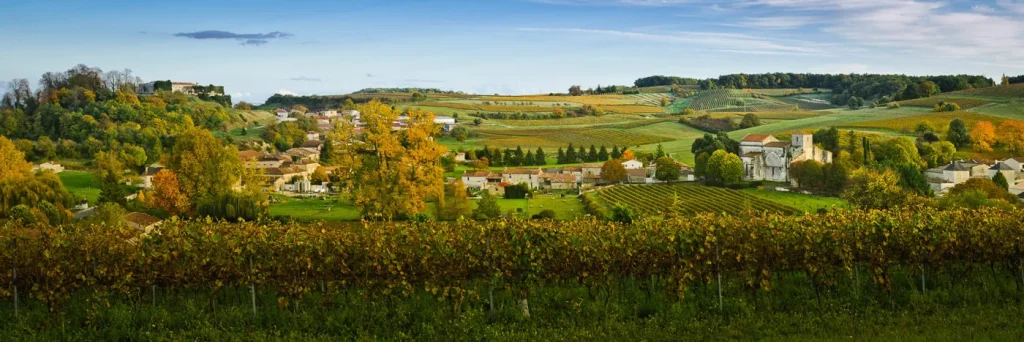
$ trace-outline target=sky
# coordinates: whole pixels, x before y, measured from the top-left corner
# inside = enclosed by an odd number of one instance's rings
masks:
[[[772,72],[946,74],[983,74],[997,80],[1002,75],[1024,75],[1024,0],[946,1],[918,0],[608,0],[280,1],[62,1],[0,0],[5,19],[0,22],[0,81],[27,77],[34,85],[43,72],[65,70],[80,63],[106,70],[130,69],[145,81],[166,80],[223,85],[234,100],[261,103],[271,94],[343,94],[369,87],[426,87],[485,94],[521,94],[563,92],[571,85],[631,85],[635,79],[653,74],[705,78],[726,74]]]

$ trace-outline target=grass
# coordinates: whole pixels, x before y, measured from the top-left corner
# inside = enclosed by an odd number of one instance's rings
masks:
[[[529,95],[517,96],[486,96],[480,97],[480,100],[487,101],[536,101],[559,102],[568,102],[593,105],[620,105],[631,104],[634,102],[624,95],[616,94],[603,94],[601,95],[567,96]]]
[[[913,100],[899,101],[900,106],[908,106],[932,108],[940,102],[952,103],[956,103],[960,108],[964,110],[981,106],[989,103],[987,100],[975,98],[940,96],[934,96],[932,97],[915,99]]]
[[[100,194],[100,182],[93,173],[82,171],[65,171],[58,174],[65,188],[72,194],[78,197],[88,200],[90,204],[96,204]]]
[[[848,202],[839,198],[799,194],[797,193],[773,191],[769,190],[761,190],[753,188],[741,190],[748,194],[767,200],[791,207],[806,213],[813,213],[820,209],[828,209],[834,207],[843,208],[848,206]]]
[[[305,221],[314,221],[319,220],[331,222],[344,221],[353,221],[360,219],[360,212],[354,205],[336,201],[332,197],[324,200],[312,198],[306,199],[281,196],[274,196],[279,202],[271,204],[270,209],[271,216],[286,216]]]
[[[584,214],[583,205],[576,195],[567,195],[563,199],[555,195],[542,195],[538,194],[537,197],[529,199],[530,210],[526,211],[527,199],[509,199],[499,198],[497,201],[503,212],[507,213],[511,216],[521,215],[521,217],[527,217],[527,215],[534,215],[539,213],[543,210],[549,209],[554,211],[558,220],[569,220],[574,219]],[[478,201],[474,201],[474,208],[477,207]]]
[[[672,138],[647,133],[640,129],[596,128],[556,128],[552,129],[482,129],[476,130],[480,137],[488,139],[487,145],[501,148],[505,147],[514,148],[518,146],[534,148],[538,147],[551,148],[566,146],[571,143],[577,146],[602,145],[608,146],[639,145],[668,141]]]

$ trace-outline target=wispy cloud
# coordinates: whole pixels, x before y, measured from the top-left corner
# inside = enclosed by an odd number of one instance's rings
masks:
[[[321,82],[322,80],[321,78],[313,77],[301,76],[297,76],[299,77],[292,77],[287,79],[290,81],[296,81],[315,82]]]
[[[627,31],[572,28],[520,28],[518,31],[593,35],[614,38],[683,44],[702,47],[712,50],[739,53],[764,55],[768,54],[779,55],[829,55],[822,45],[813,43],[796,41],[790,42],[743,34],[711,32],[648,33]],[[735,47],[744,47],[739,50]]]
[[[657,7],[671,6],[687,4],[713,2],[710,0],[529,0],[532,2],[557,5],[597,6],[634,6]]]
[[[795,29],[810,25],[818,24],[824,21],[818,17],[810,16],[775,16],[771,17],[749,17],[734,23],[728,23],[723,25],[729,26],[733,26],[764,29]]]
[[[298,94],[295,92],[288,89],[282,88],[276,92],[276,94],[287,95],[297,96]]]
[[[234,98],[245,98],[252,97],[252,94],[249,92],[236,92],[231,94],[231,96]]]
[[[212,30],[205,31],[175,33],[174,36],[200,40],[212,39],[215,40],[233,40],[237,41],[242,45],[248,45],[257,46],[265,44],[272,40],[290,37],[293,35],[285,32],[275,31],[267,33],[235,33],[226,31]]]

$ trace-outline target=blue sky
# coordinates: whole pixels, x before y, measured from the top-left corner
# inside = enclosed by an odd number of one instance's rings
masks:
[[[525,94],[564,91],[569,85],[630,84],[637,78],[657,74],[710,78],[729,73],[786,72],[943,74],[980,73],[997,79],[1000,74],[1024,75],[1024,0],[957,1],[905,0],[603,0],[305,1],[14,1],[0,0],[6,20],[0,21],[0,80],[27,78],[34,83],[43,72],[65,70],[80,62],[106,70],[129,68],[145,80],[168,79],[222,85],[237,99],[260,103],[273,93],[341,94],[367,87],[433,87],[477,93]]]

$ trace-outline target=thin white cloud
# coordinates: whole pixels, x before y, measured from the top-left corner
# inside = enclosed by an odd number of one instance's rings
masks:
[[[613,30],[586,29],[580,28],[520,28],[519,31],[552,33],[579,34],[625,39],[684,44],[696,47],[701,47],[712,50],[754,54],[797,55],[829,55],[825,48],[817,44],[806,42],[787,42],[761,37],[743,34],[712,32],[678,32],[669,34],[663,33],[649,33]]]
[[[774,16],[772,17],[748,17],[736,22],[723,24],[727,26],[734,26],[764,29],[794,29],[823,22],[819,17],[809,16]]]
[[[995,9],[990,6],[986,5],[975,5],[971,7],[973,11],[983,13],[994,13]]]
[[[276,92],[276,94],[285,95],[289,95],[295,96],[299,95],[295,92],[288,89],[281,88],[281,89]]]
[[[714,2],[711,0],[528,0],[531,2],[556,5],[585,6],[632,6],[655,7],[675,6],[688,4]]]
[[[252,97],[252,94],[249,92],[237,92],[230,95],[234,98],[245,98]]]

